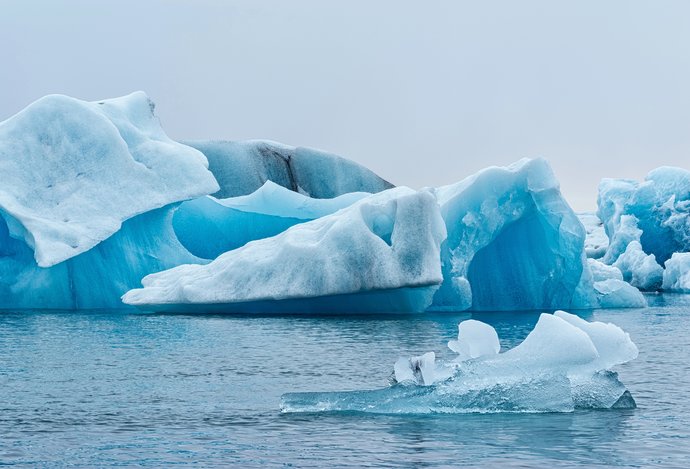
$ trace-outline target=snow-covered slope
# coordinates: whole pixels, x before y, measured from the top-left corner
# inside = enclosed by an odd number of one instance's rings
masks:
[[[41,98],[16,115],[0,124],[0,214],[5,220],[13,237],[21,239],[30,247],[39,266],[50,267],[89,250],[118,231],[125,220],[171,203],[216,192],[218,186],[202,153],[192,148],[172,141],[165,135],[153,113],[153,104],[144,93],[139,92],[121,98],[96,102],[87,102],[61,95],[52,95]]]

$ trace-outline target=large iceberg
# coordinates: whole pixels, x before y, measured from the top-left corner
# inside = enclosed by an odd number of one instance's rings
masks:
[[[92,103],[58,95],[42,98],[12,118],[0,123],[0,170],[4,177],[0,191],[0,308],[109,308],[122,306],[119,296],[139,283],[144,275],[183,263],[205,262],[192,255],[178,242],[172,229],[172,211],[176,203],[217,191],[218,186],[202,153],[170,140],[163,132],[153,112],[153,105],[144,93],[135,93],[126,97]]]
[[[599,185],[598,208],[598,216],[603,221],[608,237],[613,241],[617,237],[619,232],[628,230],[626,223],[626,216],[634,216],[640,231],[640,244],[645,253],[654,255],[656,262],[663,264],[676,252],[690,252],[690,172],[683,169],[670,167],[660,167],[650,172],[642,183],[626,179],[603,179]],[[622,250],[618,246],[612,256],[616,257]]]
[[[394,186],[368,169],[354,162],[326,152],[303,147],[294,147],[274,142],[262,140],[251,140],[247,141],[185,141],[184,143],[201,151],[208,159],[210,168],[220,185],[220,190],[212,195],[218,198],[227,198],[250,194],[260,188],[266,181],[270,181],[294,191],[316,198],[332,198],[351,192],[379,192]]]
[[[123,298],[125,303],[146,309],[160,311],[289,312],[367,312],[424,311],[430,304],[434,293],[441,282],[440,245],[445,238],[446,230],[434,197],[426,191],[419,192],[400,187],[369,196],[338,212],[309,222],[296,225],[276,236],[251,242],[241,248],[225,253],[207,265],[184,265],[145,277],[142,281],[144,288],[130,291]]]
[[[274,236],[286,230],[291,226],[328,215],[348,206],[371,194],[363,192],[348,193],[332,199],[315,199],[285,188],[269,180],[262,186],[250,195],[223,199],[217,199],[211,196],[203,197],[182,203],[175,211],[173,222],[175,232],[182,245],[195,255],[207,259],[214,259],[223,253],[240,247],[251,241]]]
[[[590,322],[559,310],[554,315],[542,314],[534,329],[520,345],[501,354],[497,335],[491,326],[472,320],[460,322],[458,340],[448,344],[459,355],[453,361],[437,363],[433,352],[417,357],[399,359],[394,366],[395,384],[387,388],[368,391],[296,393],[282,395],[280,409],[284,412],[353,412],[418,414],[435,413],[507,412],[571,412],[577,409],[635,408],[634,399],[611,368],[637,358],[638,351],[628,334],[613,324]]]
[[[584,252],[584,230],[578,218],[563,199],[548,164],[543,160],[523,160],[507,168],[490,168],[455,185],[422,191],[423,197],[433,194],[437,203],[420,206],[417,224],[435,217],[439,209],[449,236],[441,246],[440,259],[443,275],[443,284],[428,307],[437,310],[511,310],[608,307],[641,307],[646,303],[638,291],[618,278],[594,280]],[[333,309],[333,295],[356,294],[363,305],[355,306],[353,297],[344,308],[364,310],[374,304],[377,311],[383,308],[381,301],[362,301],[361,292],[348,288],[342,290],[334,287],[338,282],[287,290],[288,278],[276,273],[287,259],[306,268],[301,272],[287,271],[295,278],[324,276],[297,258],[326,256],[322,243],[300,251],[314,222],[307,223],[301,228],[294,226],[352,204],[355,208],[400,195],[395,191],[365,198],[366,194],[354,193],[331,199],[313,199],[268,182],[251,195],[225,199],[205,198],[184,203],[176,212],[174,224],[179,239],[195,256],[210,259],[220,255],[218,260],[207,266],[185,266],[144,279],[144,289],[127,294],[126,301],[144,308],[171,310],[258,311],[263,307],[271,311]],[[332,245],[330,256],[342,256],[362,233],[371,234],[359,221],[351,224],[350,239]],[[403,276],[384,288],[377,282],[358,286],[361,291],[417,288],[417,281]],[[427,233],[421,237],[418,252],[406,261],[428,262]],[[402,302],[389,306],[390,311],[421,310],[423,302]],[[400,234],[414,241],[415,233],[402,234],[415,222],[398,220],[396,213],[394,225]],[[330,216],[348,219],[360,209],[346,209]],[[253,260],[267,257],[271,259],[280,252],[273,266]],[[340,271],[342,284],[348,285],[353,274]],[[359,252],[359,256],[376,258],[381,255],[375,248],[371,253]],[[250,286],[246,277],[256,279],[262,286]],[[288,237],[277,234],[291,226]],[[415,192],[404,188],[404,196],[411,197]]]
[[[0,193],[0,213],[8,227],[10,236],[24,241],[33,250],[38,266],[49,267],[87,251],[118,231],[125,220],[171,203],[201,196],[218,190],[218,186],[202,153],[190,147],[173,142],[163,132],[153,112],[153,104],[144,93],[138,92],[122,98],[95,102],[86,102],[60,95],[45,96],[0,125],[0,173],[3,177]]]
[[[433,308],[448,310],[510,310],[549,309],[596,306],[584,252],[585,231],[577,216],[562,197],[558,183],[547,162],[542,159],[524,159],[510,166],[488,168],[458,183],[433,190],[441,209],[447,228],[448,236],[442,247],[443,285],[435,295]]]

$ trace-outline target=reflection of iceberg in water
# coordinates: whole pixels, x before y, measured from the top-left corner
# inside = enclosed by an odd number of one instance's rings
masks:
[[[398,360],[395,365],[395,384],[388,388],[368,391],[283,394],[281,404],[282,412],[358,412],[414,414],[423,413],[518,412],[568,412],[578,409],[634,408],[636,403],[611,368],[636,358],[639,351],[627,334],[615,325],[598,322],[589,322],[559,310],[554,315],[542,314],[534,329],[521,344],[503,353],[499,353],[498,337],[491,326],[473,320],[460,322],[458,340],[449,342],[451,350],[458,352],[458,358],[450,362],[436,363],[433,352],[417,357]]]

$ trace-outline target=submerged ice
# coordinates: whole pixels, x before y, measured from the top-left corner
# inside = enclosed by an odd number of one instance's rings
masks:
[[[430,352],[419,357],[401,358],[394,366],[395,383],[387,388],[368,391],[298,393],[284,394],[281,400],[281,411],[286,412],[329,412],[418,413],[521,412],[570,412],[576,409],[606,409],[635,407],[634,399],[611,368],[635,359],[639,352],[628,334],[613,324],[586,321],[569,313],[559,311],[552,315],[542,313],[533,331],[517,346],[500,354],[496,332],[491,326],[472,320],[460,322],[458,339],[449,343],[451,350],[459,353],[455,360],[436,363],[434,352]]]

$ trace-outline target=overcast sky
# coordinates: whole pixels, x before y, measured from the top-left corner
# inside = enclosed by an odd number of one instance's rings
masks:
[[[158,105],[157,112],[167,133],[173,138],[247,139],[262,138],[328,150],[360,162],[395,184],[418,187],[451,183],[484,167],[507,164],[522,157],[544,156],[552,163],[565,195],[576,210],[595,208],[596,188],[601,177],[643,177],[650,169],[664,164],[690,168],[690,1],[552,1],[434,1],[170,0],[70,1],[0,0],[0,121],[47,93],[61,93],[92,101],[144,89]]]

